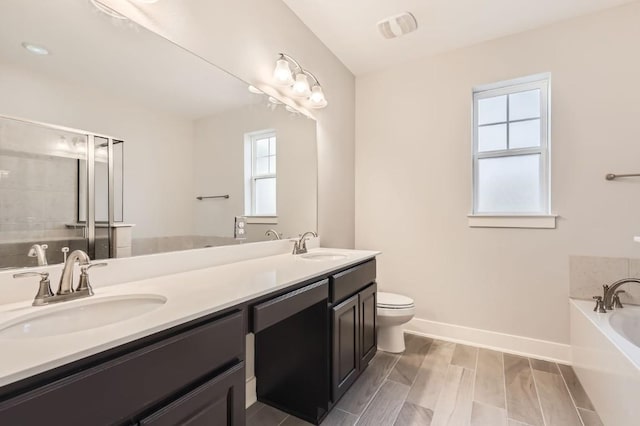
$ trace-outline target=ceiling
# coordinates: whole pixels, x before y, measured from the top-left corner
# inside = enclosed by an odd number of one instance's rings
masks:
[[[111,94],[143,106],[193,119],[211,115],[255,102],[257,97],[248,92],[246,83],[153,33],[143,29],[129,21],[115,19],[100,12],[86,0],[58,0],[54,2],[15,0],[2,0],[0,8],[0,66],[6,66],[32,74],[43,74],[58,81]],[[45,46],[51,53],[46,56],[35,56],[21,47],[23,41]]]
[[[389,67],[396,63],[400,63],[547,25],[554,22],[633,2],[635,0],[283,0],[289,7],[356,76]],[[378,33],[376,25],[378,21],[405,11],[412,12],[418,22],[418,31],[395,39],[385,39]]]

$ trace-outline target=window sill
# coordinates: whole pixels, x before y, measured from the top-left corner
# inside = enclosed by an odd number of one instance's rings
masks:
[[[549,229],[555,229],[557,215],[472,215],[468,215],[468,227],[503,228],[526,228]]]
[[[246,223],[249,224],[278,224],[278,217],[276,216],[246,216]]]

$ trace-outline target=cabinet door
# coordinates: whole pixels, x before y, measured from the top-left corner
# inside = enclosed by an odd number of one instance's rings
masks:
[[[359,293],[360,335],[360,368],[363,370],[375,354],[377,350],[376,325],[377,313],[377,298],[376,294],[377,287],[375,283]]]
[[[332,308],[332,325],[333,343],[332,366],[332,401],[337,401],[356,379],[359,371],[360,352],[359,347],[360,343],[359,306],[359,302],[358,293],[338,305]]]
[[[175,425],[194,426],[230,426],[235,425],[239,426],[245,424],[245,384],[244,362],[241,363],[219,375],[176,400],[140,422],[140,426],[171,426]]]

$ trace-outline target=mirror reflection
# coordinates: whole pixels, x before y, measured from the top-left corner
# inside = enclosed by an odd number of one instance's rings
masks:
[[[249,91],[247,84],[187,51],[126,20],[115,18],[96,9],[89,1],[62,0],[44,12],[38,1],[6,0],[0,6],[0,198],[0,268],[32,266],[62,262],[66,249],[84,248],[95,258],[119,257],[251,242],[297,235],[317,227],[317,155],[315,122],[272,98]]]

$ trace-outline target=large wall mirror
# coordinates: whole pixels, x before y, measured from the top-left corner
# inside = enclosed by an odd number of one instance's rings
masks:
[[[248,90],[248,84],[230,75],[206,61],[89,0],[59,0],[53,3],[36,0],[4,0],[0,5],[0,268],[35,266],[43,262],[42,247],[48,264],[62,262],[65,247],[86,249],[96,258],[121,257],[260,241],[275,237],[266,231],[273,228],[279,236],[288,237],[317,228],[317,154],[315,121],[267,96]],[[234,235],[235,217],[246,217],[245,234]]]

